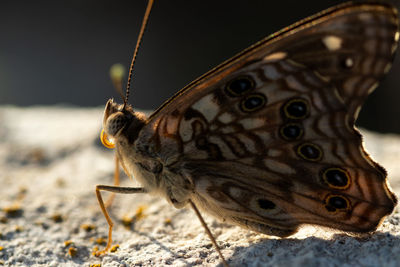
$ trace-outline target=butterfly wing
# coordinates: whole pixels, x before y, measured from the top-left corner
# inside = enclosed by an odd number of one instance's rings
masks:
[[[209,72],[180,91],[153,114],[139,136],[141,144],[154,144],[152,150],[164,163],[168,170],[178,176],[191,181],[193,189],[190,199],[215,216],[259,232],[281,236],[295,232],[298,226],[305,223],[316,224],[348,231],[363,232],[375,229],[383,217],[391,213],[396,202],[396,198],[387,186],[385,170],[372,160],[363,149],[361,137],[353,125],[360,107],[377,82],[389,69],[398,39],[398,22],[396,10],[389,5],[368,3],[356,4],[350,3],[330,9],[298,23],[263,40]]]
[[[210,71],[196,80],[189,84],[161,106],[151,117],[156,117],[162,109],[162,114],[173,112],[179,100],[185,102],[187,106],[191,105],[189,99],[196,100],[200,93],[204,95],[213,90],[213,85],[219,80],[244,66],[276,52],[285,52],[290,59],[308,66],[331,81],[336,87],[348,108],[349,114],[356,119],[358,111],[368,94],[372,92],[381,78],[390,69],[398,43],[399,33],[398,11],[391,5],[382,3],[353,3],[349,2],[326,10],[296,23],[258,42]]]

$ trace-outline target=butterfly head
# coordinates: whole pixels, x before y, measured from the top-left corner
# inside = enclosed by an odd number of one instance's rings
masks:
[[[107,102],[104,113],[103,122],[103,129],[100,136],[101,142],[108,148],[114,148],[116,143],[123,143],[126,141],[132,144],[136,139],[140,130],[146,124],[146,116],[142,113],[134,112],[132,108],[128,103],[132,75],[138,51],[147,23],[150,12],[154,1],[150,0],[144,16],[141,28],[133,56],[129,72],[125,96],[123,96],[121,88],[122,82],[122,73],[116,68],[116,73],[111,70],[111,75],[114,85],[123,98],[124,104],[121,105],[116,103],[111,99]]]
[[[132,131],[138,133],[145,123],[145,118],[144,114],[138,112],[134,112],[130,105],[122,104],[115,103],[111,98],[107,103],[105,109],[103,119],[103,130],[101,136],[101,140],[106,147],[112,148],[114,147],[113,143],[124,136],[129,137],[137,136],[137,134],[132,134]]]

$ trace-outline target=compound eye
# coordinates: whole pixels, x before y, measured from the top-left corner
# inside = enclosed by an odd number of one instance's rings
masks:
[[[127,120],[125,116],[122,112],[115,112],[109,116],[106,122],[104,129],[108,136],[114,137],[126,124],[127,122]]]

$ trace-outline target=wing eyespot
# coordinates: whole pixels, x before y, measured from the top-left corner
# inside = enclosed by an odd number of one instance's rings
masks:
[[[309,105],[307,101],[303,99],[299,98],[295,98],[297,99],[292,99],[287,102],[283,107],[283,113],[285,117],[289,119],[293,119],[297,120],[306,118],[308,116],[309,112]]]
[[[272,202],[272,201],[265,199],[259,199],[258,198],[257,203],[259,207],[260,208],[266,210],[271,210],[275,208],[276,207],[275,203]]]
[[[339,189],[343,190],[348,188],[350,186],[351,180],[349,175],[348,172],[343,169],[335,167],[333,167],[327,169],[323,171],[322,176],[323,181],[331,188],[335,189]]]
[[[284,139],[288,141],[298,140],[303,136],[304,132],[302,125],[297,123],[289,123],[280,128],[280,136]]]
[[[252,77],[247,75],[243,75],[245,76],[239,76],[228,82],[225,88],[225,92],[230,96],[232,97],[236,97],[244,95],[251,90],[255,89],[255,83]]]
[[[350,201],[346,198],[344,196],[336,195],[328,195],[325,200],[325,208],[330,212],[345,211],[350,209]]]
[[[342,59],[341,59],[339,64],[342,69],[351,69],[353,68],[355,64],[355,60],[351,57],[346,57]]]
[[[323,154],[322,150],[318,145],[310,143],[303,143],[297,147],[296,152],[298,156],[308,161],[314,161],[312,162],[318,161],[322,159]]]
[[[256,111],[262,108],[267,102],[267,97],[260,93],[255,93],[257,94],[252,94],[243,99],[240,103],[240,110],[247,113]]]

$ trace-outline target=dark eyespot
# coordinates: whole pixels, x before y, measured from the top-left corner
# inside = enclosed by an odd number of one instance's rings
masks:
[[[240,76],[228,82],[225,88],[226,92],[229,96],[235,97],[244,95],[246,93],[251,90],[255,88],[255,83],[253,79],[249,76]]]
[[[283,106],[283,113],[286,118],[293,119],[302,119],[306,117],[309,113],[309,106],[307,101],[303,99],[292,99]]]
[[[354,66],[354,62],[355,63],[353,58],[349,57],[345,57],[340,60],[340,67],[344,69],[350,69]]]
[[[322,177],[325,182],[329,187],[337,189],[346,189],[350,184],[350,178],[348,173],[344,170],[340,168],[328,168],[323,172]]]
[[[276,205],[272,202],[266,199],[258,199],[257,201],[260,208],[268,210],[273,209],[274,209]]]
[[[299,156],[306,160],[313,161],[317,161],[321,159],[323,154],[321,148],[318,146],[314,144],[310,143],[304,143],[297,147],[297,151],[296,151]]]
[[[240,105],[240,109],[244,112],[252,112],[260,109],[266,104],[267,100],[267,98],[262,94],[259,93],[255,94],[251,94],[241,101]]]
[[[337,195],[331,195],[327,197],[325,201],[325,207],[328,211],[333,212],[339,210],[346,210],[350,208],[349,199],[348,201],[345,197]]]
[[[286,140],[296,140],[300,139],[303,134],[303,129],[301,125],[300,124],[290,123],[288,124],[287,124],[282,127],[281,126],[280,133],[281,137],[285,139]]]

